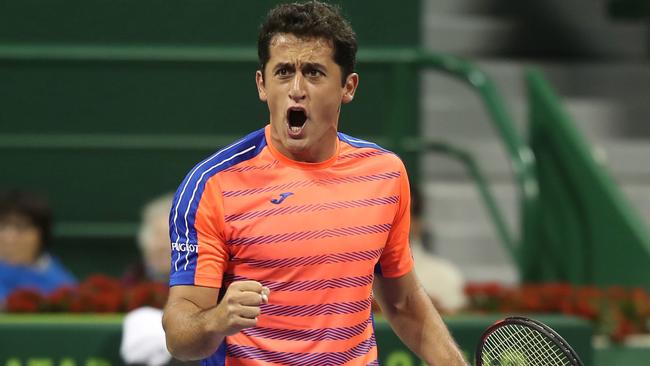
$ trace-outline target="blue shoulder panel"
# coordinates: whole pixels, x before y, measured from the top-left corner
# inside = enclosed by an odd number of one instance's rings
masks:
[[[194,283],[194,272],[198,255],[197,234],[194,227],[197,210],[207,181],[218,172],[250,159],[258,155],[266,145],[266,141],[263,127],[212,155],[195,166],[187,175],[177,190],[174,198],[169,220],[170,224],[170,235],[172,246],[170,285],[179,285],[183,284],[190,285]]]
[[[361,148],[372,148],[380,150],[387,152],[392,153],[392,152],[382,147],[375,143],[368,141],[352,137],[341,132],[338,132],[339,139],[345,142],[354,147]]]

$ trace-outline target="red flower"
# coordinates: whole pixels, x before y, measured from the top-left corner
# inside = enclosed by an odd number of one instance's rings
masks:
[[[118,312],[123,310],[123,290],[119,281],[104,275],[92,275],[79,285],[77,290],[79,298],[73,305],[73,311],[80,312],[98,312],[102,313],[111,312]]]
[[[580,298],[599,299],[603,297],[603,291],[602,291],[598,288],[594,286],[585,286],[583,287],[579,287],[576,291],[576,295],[579,299]]]
[[[18,290],[8,296],[7,311],[12,312],[26,312],[47,311],[79,313],[83,312],[112,313],[130,310],[143,306],[163,307],[167,299],[169,286],[165,283],[141,283],[125,290],[119,280],[100,274],[90,276],[84,281],[75,287],[62,287],[54,291],[45,297],[33,290]]]
[[[46,301],[48,306],[48,310],[58,312],[56,311],[63,312],[68,311],[72,302],[76,295],[75,289],[72,287],[65,286],[59,288],[46,296]]]
[[[504,289],[502,285],[496,282],[488,282],[490,283],[486,283],[484,287],[483,292],[488,296],[496,297],[502,295],[504,291]]]
[[[591,302],[586,299],[578,299],[574,306],[574,314],[578,315],[591,320],[596,320],[598,313],[598,309]]]
[[[39,291],[32,289],[25,288],[13,291],[7,298],[6,303],[6,308],[8,312],[28,313],[32,312],[36,312],[43,308],[44,303],[43,298]]]
[[[150,306],[160,308],[164,307],[168,294],[168,285],[161,283],[141,283],[129,289],[126,295],[126,310],[129,311],[144,306]]]
[[[595,326],[596,333],[608,335],[614,341],[621,341],[631,334],[647,332],[650,321],[650,295],[642,288],[629,289],[621,286],[612,286],[605,290],[592,286],[573,287],[569,284],[561,283],[525,284],[519,287],[511,288],[505,288],[493,283],[471,283],[466,286],[465,291],[468,296],[471,310],[480,312],[531,313],[559,313],[578,316],[590,320]]]
[[[122,302],[123,300],[120,293],[116,292],[110,292],[98,293],[91,297],[90,300],[91,308],[93,312],[102,313],[114,313],[120,311],[122,307]]]

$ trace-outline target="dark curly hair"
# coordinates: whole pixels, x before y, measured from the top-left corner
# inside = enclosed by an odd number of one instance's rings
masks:
[[[281,4],[270,11],[261,26],[258,39],[258,56],[262,72],[270,57],[269,45],[274,36],[282,33],[291,34],[301,38],[322,38],[332,42],[334,54],[333,59],[341,67],[343,84],[348,75],[354,72],[356,60],[357,44],[356,35],[348,21],[342,16],[338,7],[317,1],[309,1],[302,3]]]

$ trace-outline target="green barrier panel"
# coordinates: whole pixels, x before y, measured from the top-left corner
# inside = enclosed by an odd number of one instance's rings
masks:
[[[34,134],[59,138],[68,135],[141,135],[163,136],[190,135],[218,135],[241,136],[264,126],[268,121],[267,105],[259,101],[254,79],[257,67],[256,56],[252,49],[235,50],[231,56],[221,48],[162,47],[92,46],[79,47],[65,46],[23,45],[0,45],[0,79],[3,85],[3,105],[0,115],[0,143],[26,134],[31,139]],[[391,102],[378,107],[377,101],[391,100],[391,81],[386,65],[369,64],[361,62],[358,68],[362,78],[360,89],[353,103],[344,106],[340,123],[341,129],[351,134],[369,134],[377,124],[384,125],[389,121]],[[415,122],[398,125],[402,129],[414,128]],[[407,108],[414,108],[417,100],[407,100]],[[404,94],[414,94],[412,87],[407,86]]]
[[[138,222],[140,208],[150,199],[168,191],[174,191],[192,166],[210,154],[207,150],[188,150],[174,151],[170,149],[129,150],[79,149],[0,149],[0,166],[11,167],[12,177],[6,177],[0,184],[14,186],[46,192],[50,198],[59,221],[64,222]]]
[[[227,1],[197,0],[140,0],[136,2],[125,0],[52,0],[45,2],[38,0],[7,0],[0,2],[0,43],[11,42],[15,43],[86,44],[108,44],[247,45],[254,44],[257,40],[258,27],[267,11],[276,4],[287,1],[275,0],[249,0]],[[376,0],[371,6],[367,3],[353,0],[337,0],[328,2],[342,5],[343,12],[352,24],[363,47],[370,45],[395,46],[415,46],[419,44],[419,29],[420,1],[401,2],[398,7],[392,0]]]
[[[55,83],[44,83],[55,87],[34,98],[46,101],[37,107],[25,104],[32,92],[10,73],[17,93],[8,105],[25,111],[22,118],[18,110],[7,113],[26,120],[7,128],[0,137],[0,150],[6,150],[7,154],[0,154],[0,162],[7,166],[15,165],[17,173],[4,183],[39,189],[45,181],[51,180],[46,192],[58,200],[57,212],[62,212],[63,222],[78,226],[84,222],[109,223],[113,221],[125,221],[124,215],[135,217],[140,203],[136,197],[148,197],[147,192],[168,190],[178,184],[166,184],[181,165],[185,168],[177,176],[181,177],[199,159],[183,160],[183,156],[205,147],[203,158],[210,146],[209,137],[187,134],[186,123],[178,123],[180,106],[173,101],[173,93],[186,94],[182,74],[193,70],[189,65],[198,65],[202,71],[209,64],[214,69],[239,69],[241,63],[254,64],[255,56],[253,50],[234,47],[100,46],[0,45],[0,64],[21,67],[49,67],[60,62],[69,73],[86,72],[88,68],[100,68],[82,77],[64,75]],[[366,137],[369,132],[383,134],[386,138],[370,138],[402,155],[410,169],[410,175],[417,180],[415,160],[423,145],[410,142],[411,130],[418,118],[411,92],[419,69],[430,68],[445,72],[468,84],[477,91],[503,140],[512,161],[522,200],[522,238],[516,241],[503,224],[498,228],[506,247],[521,266],[525,264],[522,248],[530,231],[528,227],[535,222],[536,182],[534,175],[534,159],[519,137],[494,85],[487,76],[470,63],[449,55],[434,54],[406,48],[361,49],[359,56],[361,73],[368,76],[364,84],[369,93],[361,93],[345,112],[340,126],[343,131]],[[71,92],[62,87],[67,79],[98,86],[99,92],[111,96],[105,117],[102,101],[97,96],[87,97],[86,88],[73,88],[72,94],[87,102],[80,112],[59,98],[68,98]],[[57,150],[59,164],[51,179],[30,170],[28,161],[37,161],[48,152],[44,148]],[[98,197],[110,187],[119,187],[118,199],[108,200],[80,216],[76,205],[80,198]],[[143,95],[146,114],[125,114],[126,109],[137,111],[134,95],[121,96],[116,88],[122,71],[128,87]],[[171,78],[169,82],[181,83],[182,87],[167,89],[154,76],[144,77],[129,68],[135,68],[145,74],[149,66],[153,66],[154,74],[166,79],[158,69],[182,73]],[[212,121],[224,119],[204,118],[197,112],[196,121],[204,121],[198,131],[214,136],[214,145],[224,145],[224,136],[214,134]],[[80,194],[61,185],[61,181],[77,173]],[[238,120],[253,110],[234,104],[233,117],[224,120]],[[243,125],[238,123],[221,123],[219,132],[233,134]],[[107,175],[117,184],[98,185],[94,174]],[[179,154],[157,155],[148,150],[155,149],[177,149]],[[94,166],[87,161],[92,154],[97,158],[109,159],[105,165]],[[69,117],[61,125],[49,123],[52,115]],[[131,78],[155,85],[138,88]],[[86,124],[89,116],[98,115],[99,124]],[[144,130],[156,128],[161,122],[157,134],[143,135]],[[163,101],[162,112],[151,112],[158,101]],[[127,186],[126,182],[148,182],[141,187]],[[377,107],[377,101],[392,100]],[[80,68],[70,67],[74,63],[85,66]],[[170,173],[162,179],[155,178],[164,173]],[[494,222],[504,222],[499,215]],[[199,82],[200,77],[195,77],[191,82]],[[224,77],[235,77],[225,72]],[[118,72],[109,72],[116,67]]]
[[[144,0],[136,2],[124,0],[55,0],[44,3],[38,0],[13,0],[0,3],[0,80],[3,86],[3,107],[0,113],[0,134],[111,134],[228,134],[240,136],[264,125],[267,117],[266,106],[257,100],[253,74],[258,67],[255,46],[259,24],[268,10],[282,1],[243,0],[234,2],[216,2],[208,0]],[[419,1],[406,2],[397,7],[390,0],[378,0],[370,7],[361,1],[330,1],[340,5],[356,31],[361,49],[376,47],[413,47],[419,45]],[[361,62],[358,67],[362,77],[362,88],[351,105],[344,107],[341,124],[343,130],[354,135],[369,135],[391,115],[390,103],[378,103],[392,98],[390,66],[368,65]],[[417,111],[417,80],[413,79],[400,92],[408,111]],[[417,119],[402,116],[406,122],[400,128],[415,133]]]
[[[92,274],[103,274],[117,278],[121,277],[127,269],[140,261],[140,250],[135,240],[134,230],[128,227],[129,232],[128,236],[120,235],[120,231],[126,229],[118,227],[102,228],[100,234],[93,236],[87,234],[92,225],[84,225],[80,236],[55,237],[52,247],[52,252],[76,277],[80,281]],[[108,231],[115,236],[106,236]],[[69,234],[75,234],[74,230]]]
[[[638,214],[629,204],[603,166],[597,162],[591,148],[579,132],[540,72],[532,70],[528,74],[528,82],[530,102],[530,143],[537,159],[538,175],[540,182],[540,203],[541,227],[536,241],[529,246],[533,256],[537,257],[537,281],[568,281],[575,284],[617,285],[640,286],[650,289],[650,235]]]
[[[0,349],[0,366],[35,366],[39,365],[66,366],[106,366],[122,364],[119,357],[119,347],[121,336],[121,316],[109,315],[0,315],[0,335],[3,345]],[[588,322],[579,319],[556,316],[541,316],[535,317],[558,331],[577,351],[587,366],[592,366],[591,336],[592,331]],[[375,327],[380,356],[380,364],[386,366],[418,366],[423,365],[400,341],[383,318],[376,316]],[[493,316],[468,315],[445,318],[446,323],[468,359],[472,359],[475,347],[484,329],[499,318]]]
[[[630,346],[613,345],[606,347],[596,348],[594,352],[594,365],[603,366],[607,365],[618,366],[647,366],[650,362],[650,347],[646,346]]]
[[[156,144],[180,136],[185,141],[201,136],[240,135],[263,125],[266,114],[264,104],[257,102],[252,73],[256,67],[254,44],[257,24],[271,4],[249,0],[219,5],[206,0],[125,2],[101,0],[40,2],[33,0],[3,2],[0,8],[0,79],[8,92],[3,94],[4,105],[0,113],[0,129],[0,165],[16,171],[2,183],[37,189],[51,196],[64,225],[56,232],[65,237],[67,227],[81,227],[87,223],[107,228],[124,223],[134,225],[141,202],[155,193],[172,190],[196,161],[196,148],[179,148],[178,154],[144,152],[135,144],[127,148],[135,140]],[[376,141],[402,155],[413,180],[418,178],[417,155],[422,151],[408,140],[417,135],[418,108],[417,104],[418,70],[437,69],[465,82],[479,94],[510,157],[521,199],[521,237],[515,238],[496,209],[491,210],[502,240],[526,279],[531,267],[526,245],[535,235],[537,191],[533,156],[520,137],[491,79],[467,61],[448,55],[424,52],[413,47],[419,45],[419,2],[408,2],[396,7],[389,0],[382,0],[369,7],[362,2],[348,1],[341,2],[359,36],[361,86],[353,103],[344,107],[340,130],[361,137],[383,135],[388,142]],[[39,162],[51,176],[27,169]],[[56,163],[46,156],[50,149],[58,149]],[[74,190],[64,186],[74,177]],[[80,208],[79,202],[95,202]],[[104,238],[113,235],[94,231]],[[94,156],[96,164],[90,164],[89,157]],[[223,145],[215,143],[211,152]]]
[[[270,8],[281,1],[244,0],[235,2],[216,2],[209,0],[146,0],[134,2],[123,0],[55,0],[44,3],[38,0],[11,0],[0,2],[0,92],[3,102],[0,112],[0,166],[13,174],[3,176],[0,188],[17,186],[44,192],[53,200],[58,222],[57,234],[61,238],[96,235],[102,238],[115,237],[112,231],[83,230],[88,222],[96,228],[108,228],[125,223],[135,227],[141,204],[157,194],[175,189],[192,166],[206,156],[247,133],[267,124],[267,107],[258,98],[253,76],[258,67],[255,46],[260,21]],[[388,100],[395,98],[391,63],[364,62],[362,56],[357,68],[362,76],[362,86],[353,103],[345,106],[340,124],[343,131],[361,137],[378,133],[376,126],[391,126],[390,119],[401,113],[400,131],[413,135],[417,129],[414,113],[395,112]],[[362,49],[377,47],[416,47],[419,43],[419,1],[406,2],[397,7],[389,0],[376,1],[371,7],[361,1],[336,1],[353,25]],[[417,111],[417,80],[400,80],[399,95],[404,111]],[[70,234],[69,227],[81,228]]]
[[[75,315],[33,316],[22,316],[0,315],[0,338],[3,344],[0,350],[0,366],[107,366],[123,364],[119,355],[119,348],[121,337],[121,324],[122,316],[111,315],[73,316]]]

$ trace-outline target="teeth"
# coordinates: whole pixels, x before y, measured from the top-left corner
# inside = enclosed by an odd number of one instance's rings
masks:
[[[296,132],[300,132],[300,131],[302,128],[303,127],[293,126],[289,128],[293,131],[292,132],[298,133]]]

